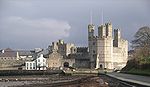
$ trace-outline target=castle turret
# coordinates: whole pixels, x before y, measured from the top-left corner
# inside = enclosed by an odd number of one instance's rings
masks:
[[[64,42],[61,38],[59,41],[59,44],[64,44]]]
[[[117,47],[119,46],[119,41],[121,37],[120,29],[114,29],[114,46]]]
[[[120,29],[114,29],[114,39],[118,40],[119,38],[120,40],[121,36]]]
[[[55,52],[58,50],[58,45],[57,44],[59,43],[55,42],[52,42],[52,51]]]
[[[107,23],[105,24],[106,28],[106,37],[112,37],[112,24],[111,23]]]
[[[94,32],[95,26],[93,24],[89,24],[88,27],[88,38],[90,38],[94,37]]]
[[[96,58],[95,53],[96,55],[96,39],[94,35],[94,31],[95,27],[92,23],[92,21],[88,26],[88,45],[89,49],[90,59],[91,67],[94,68],[95,66],[95,62]]]
[[[90,14],[90,24],[88,26],[88,39],[92,39],[94,37],[94,33],[95,27],[93,23],[92,22],[92,11]]]
[[[106,37],[106,29],[105,25],[100,25],[98,28],[98,37],[103,38],[101,37]]]
[[[105,25],[102,25],[98,27],[98,34],[99,38],[97,38],[97,47],[96,47],[97,49],[96,68],[106,68],[113,69],[113,61],[112,63],[113,59],[113,45],[112,30],[112,24],[110,23],[105,23]]]

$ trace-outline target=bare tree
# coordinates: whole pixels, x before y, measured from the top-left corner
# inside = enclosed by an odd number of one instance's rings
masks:
[[[140,28],[136,33],[134,36],[134,40],[130,43],[132,43],[132,47],[134,48],[135,52],[134,56],[136,59],[138,61],[142,64],[144,64],[148,62],[150,62],[150,28],[147,26],[143,26],[145,27]]]
[[[132,41],[132,46],[133,48],[140,47],[145,47],[146,46],[150,47],[150,28],[147,26],[145,26],[143,27],[138,30],[134,36],[135,39]]]

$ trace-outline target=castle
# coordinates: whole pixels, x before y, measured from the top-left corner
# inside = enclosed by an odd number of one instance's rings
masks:
[[[14,61],[20,60],[19,64],[22,65],[21,63],[24,62],[26,62],[26,70],[32,70],[40,69],[39,67],[43,67],[41,69],[47,67],[49,69],[60,69],[64,67],[86,68],[95,69],[113,69],[121,69],[126,65],[128,58],[128,41],[123,39],[121,36],[121,33],[119,29],[114,29],[114,35],[112,34],[113,32],[112,25],[111,23],[107,23],[103,24],[98,27],[98,33],[97,37],[94,33],[95,29],[94,23],[93,25],[92,23],[88,25],[88,47],[77,47],[72,43],[66,43],[62,40],[60,40],[57,42],[52,42],[52,44],[48,46],[49,47],[45,50],[41,49],[35,49],[34,51],[28,52],[23,52],[23,55],[21,51],[15,51],[15,56],[13,51],[13,53],[13,56],[7,57],[8,55],[7,49],[5,53],[2,49],[0,53],[0,58],[2,62],[6,60],[8,61],[12,61],[12,59],[16,59]],[[17,64],[15,61],[11,66]],[[3,66],[5,65],[9,65],[9,62],[7,64],[3,64]],[[39,56],[42,54],[44,56]],[[41,63],[41,60],[44,60],[44,62],[42,61]],[[36,67],[32,65],[37,65]],[[11,52],[12,52],[12,51],[8,51]],[[38,65],[41,64],[40,66]]]
[[[49,46],[50,52],[48,61],[49,59],[50,61],[50,66],[48,67],[52,67],[54,63],[55,65],[56,64],[55,66],[62,67],[64,67],[67,62],[69,67],[70,66],[78,68],[82,68],[101,69],[112,69],[110,70],[119,69],[119,70],[121,69],[126,65],[128,58],[128,41],[124,39],[121,37],[121,33],[119,29],[114,29],[114,35],[111,33],[113,33],[112,24],[110,23],[106,23],[101,25],[98,27],[98,36],[94,36],[96,35],[94,33],[95,27],[93,24],[89,24],[88,27],[88,47],[77,47],[73,44],[66,43],[65,44],[63,40],[59,40],[58,42],[53,42],[51,46]],[[56,53],[60,55],[60,56],[54,57],[53,57],[55,53],[55,56],[56,56]],[[55,61],[56,60],[60,60],[59,61]],[[57,62],[55,63],[54,62],[54,61]]]
[[[106,23],[99,26],[98,27],[98,36],[95,36],[94,33],[95,27],[92,23],[88,25],[88,44],[90,60],[90,67],[93,69],[97,68],[116,69],[120,69],[124,67],[126,65],[128,57],[128,41],[121,38],[121,33],[119,29],[114,29],[114,39],[112,33],[113,33],[112,28],[112,24],[110,23]]]

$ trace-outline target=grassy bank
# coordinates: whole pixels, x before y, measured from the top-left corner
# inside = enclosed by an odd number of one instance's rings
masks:
[[[139,69],[137,69],[133,68],[133,69],[126,71],[121,71],[121,73],[125,73],[138,75],[149,76],[150,76],[150,69],[143,70]]]

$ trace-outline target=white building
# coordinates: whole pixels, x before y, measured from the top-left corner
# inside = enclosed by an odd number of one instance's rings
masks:
[[[37,70],[46,70],[47,65],[46,58],[43,57],[43,54],[41,54],[40,57],[39,56],[36,60]]]
[[[40,57],[39,57],[36,59],[32,61],[28,61],[25,63],[26,69],[27,70],[46,70],[47,65],[46,60],[47,59],[43,57],[43,54],[41,54]]]
[[[25,64],[26,67],[24,68],[27,70],[36,70],[36,61],[27,61]]]

